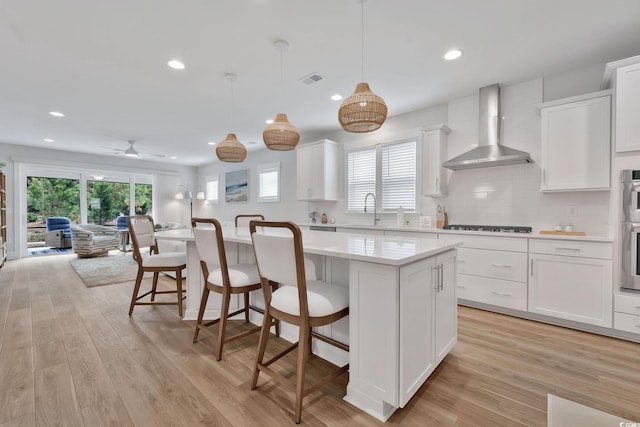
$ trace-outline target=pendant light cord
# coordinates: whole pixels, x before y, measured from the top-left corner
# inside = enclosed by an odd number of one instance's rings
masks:
[[[281,46],[279,50],[280,50],[280,75],[281,79],[280,98],[280,111],[283,111],[284,86],[283,71],[283,47]]]
[[[364,2],[367,0],[361,0],[361,82],[364,82],[364,29]]]

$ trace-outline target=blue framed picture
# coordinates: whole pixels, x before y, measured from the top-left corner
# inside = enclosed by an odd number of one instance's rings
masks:
[[[249,198],[248,187],[249,169],[244,169],[236,171],[226,172],[225,177],[225,202],[229,203],[248,202]]]

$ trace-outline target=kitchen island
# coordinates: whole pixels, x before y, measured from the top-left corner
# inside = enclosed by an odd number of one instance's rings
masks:
[[[456,265],[456,242],[421,238],[342,233],[329,233],[303,230],[303,244],[305,255],[310,257],[316,266],[316,277],[349,287],[350,314],[348,320],[348,334],[328,328],[321,333],[348,342],[350,348],[347,357],[350,364],[349,379],[345,400],[382,421],[386,421],[396,409],[405,405],[454,346],[457,340]],[[155,233],[157,239],[182,240],[187,241],[187,304],[184,319],[191,320],[196,318],[203,283],[198,256],[191,229],[174,229]],[[253,255],[248,229],[225,227],[223,233],[229,263],[244,262]],[[318,343],[315,353],[339,364],[339,355],[323,353],[322,343]],[[210,306],[206,317],[216,317],[216,306]]]

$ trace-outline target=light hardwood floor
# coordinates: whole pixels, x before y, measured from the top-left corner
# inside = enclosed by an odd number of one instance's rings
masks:
[[[222,362],[215,362],[213,340],[205,337],[193,345],[193,323],[180,320],[176,307],[136,307],[132,317],[127,314],[133,283],[87,288],[67,263],[74,255],[62,255],[9,261],[0,272],[0,426],[184,426],[207,425],[236,426],[276,426],[293,424],[293,396],[262,375],[256,392],[248,388],[257,344],[257,334],[226,345]],[[398,410],[386,424],[408,426],[546,426],[546,394],[550,393],[640,423],[640,344],[632,343],[463,307],[459,311],[459,340],[457,346],[404,409]],[[303,410],[303,424],[311,426],[358,426],[383,425],[342,400],[347,382],[347,374],[305,399]],[[314,358],[308,381],[322,374],[330,365]],[[281,372],[294,372],[295,356],[286,361]]]

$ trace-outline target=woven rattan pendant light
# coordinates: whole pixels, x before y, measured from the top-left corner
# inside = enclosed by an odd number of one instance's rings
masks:
[[[362,82],[358,83],[353,94],[344,100],[339,110],[338,115],[339,123],[345,131],[357,133],[364,133],[374,131],[380,128],[386,119],[387,113],[387,107],[383,99],[371,91],[368,84],[364,82],[364,2],[367,0],[359,0],[361,3],[361,65]]]
[[[247,155],[247,151],[244,145],[240,143],[234,133],[229,133],[225,139],[216,146],[216,154],[220,161],[232,163],[238,163],[244,161]],[[230,110],[233,111],[233,83],[237,78],[236,74],[228,73],[224,76],[230,82],[232,104]]]
[[[293,150],[297,145],[300,139],[300,135],[296,127],[289,122],[286,114],[282,113],[278,113],[274,121],[266,127],[263,133],[263,140],[268,149],[279,151],[286,151]],[[282,104],[284,86],[283,77],[282,54],[288,47],[288,43],[283,40],[278,40],[274,42],[274,47],[280,51],[281,99]]]

